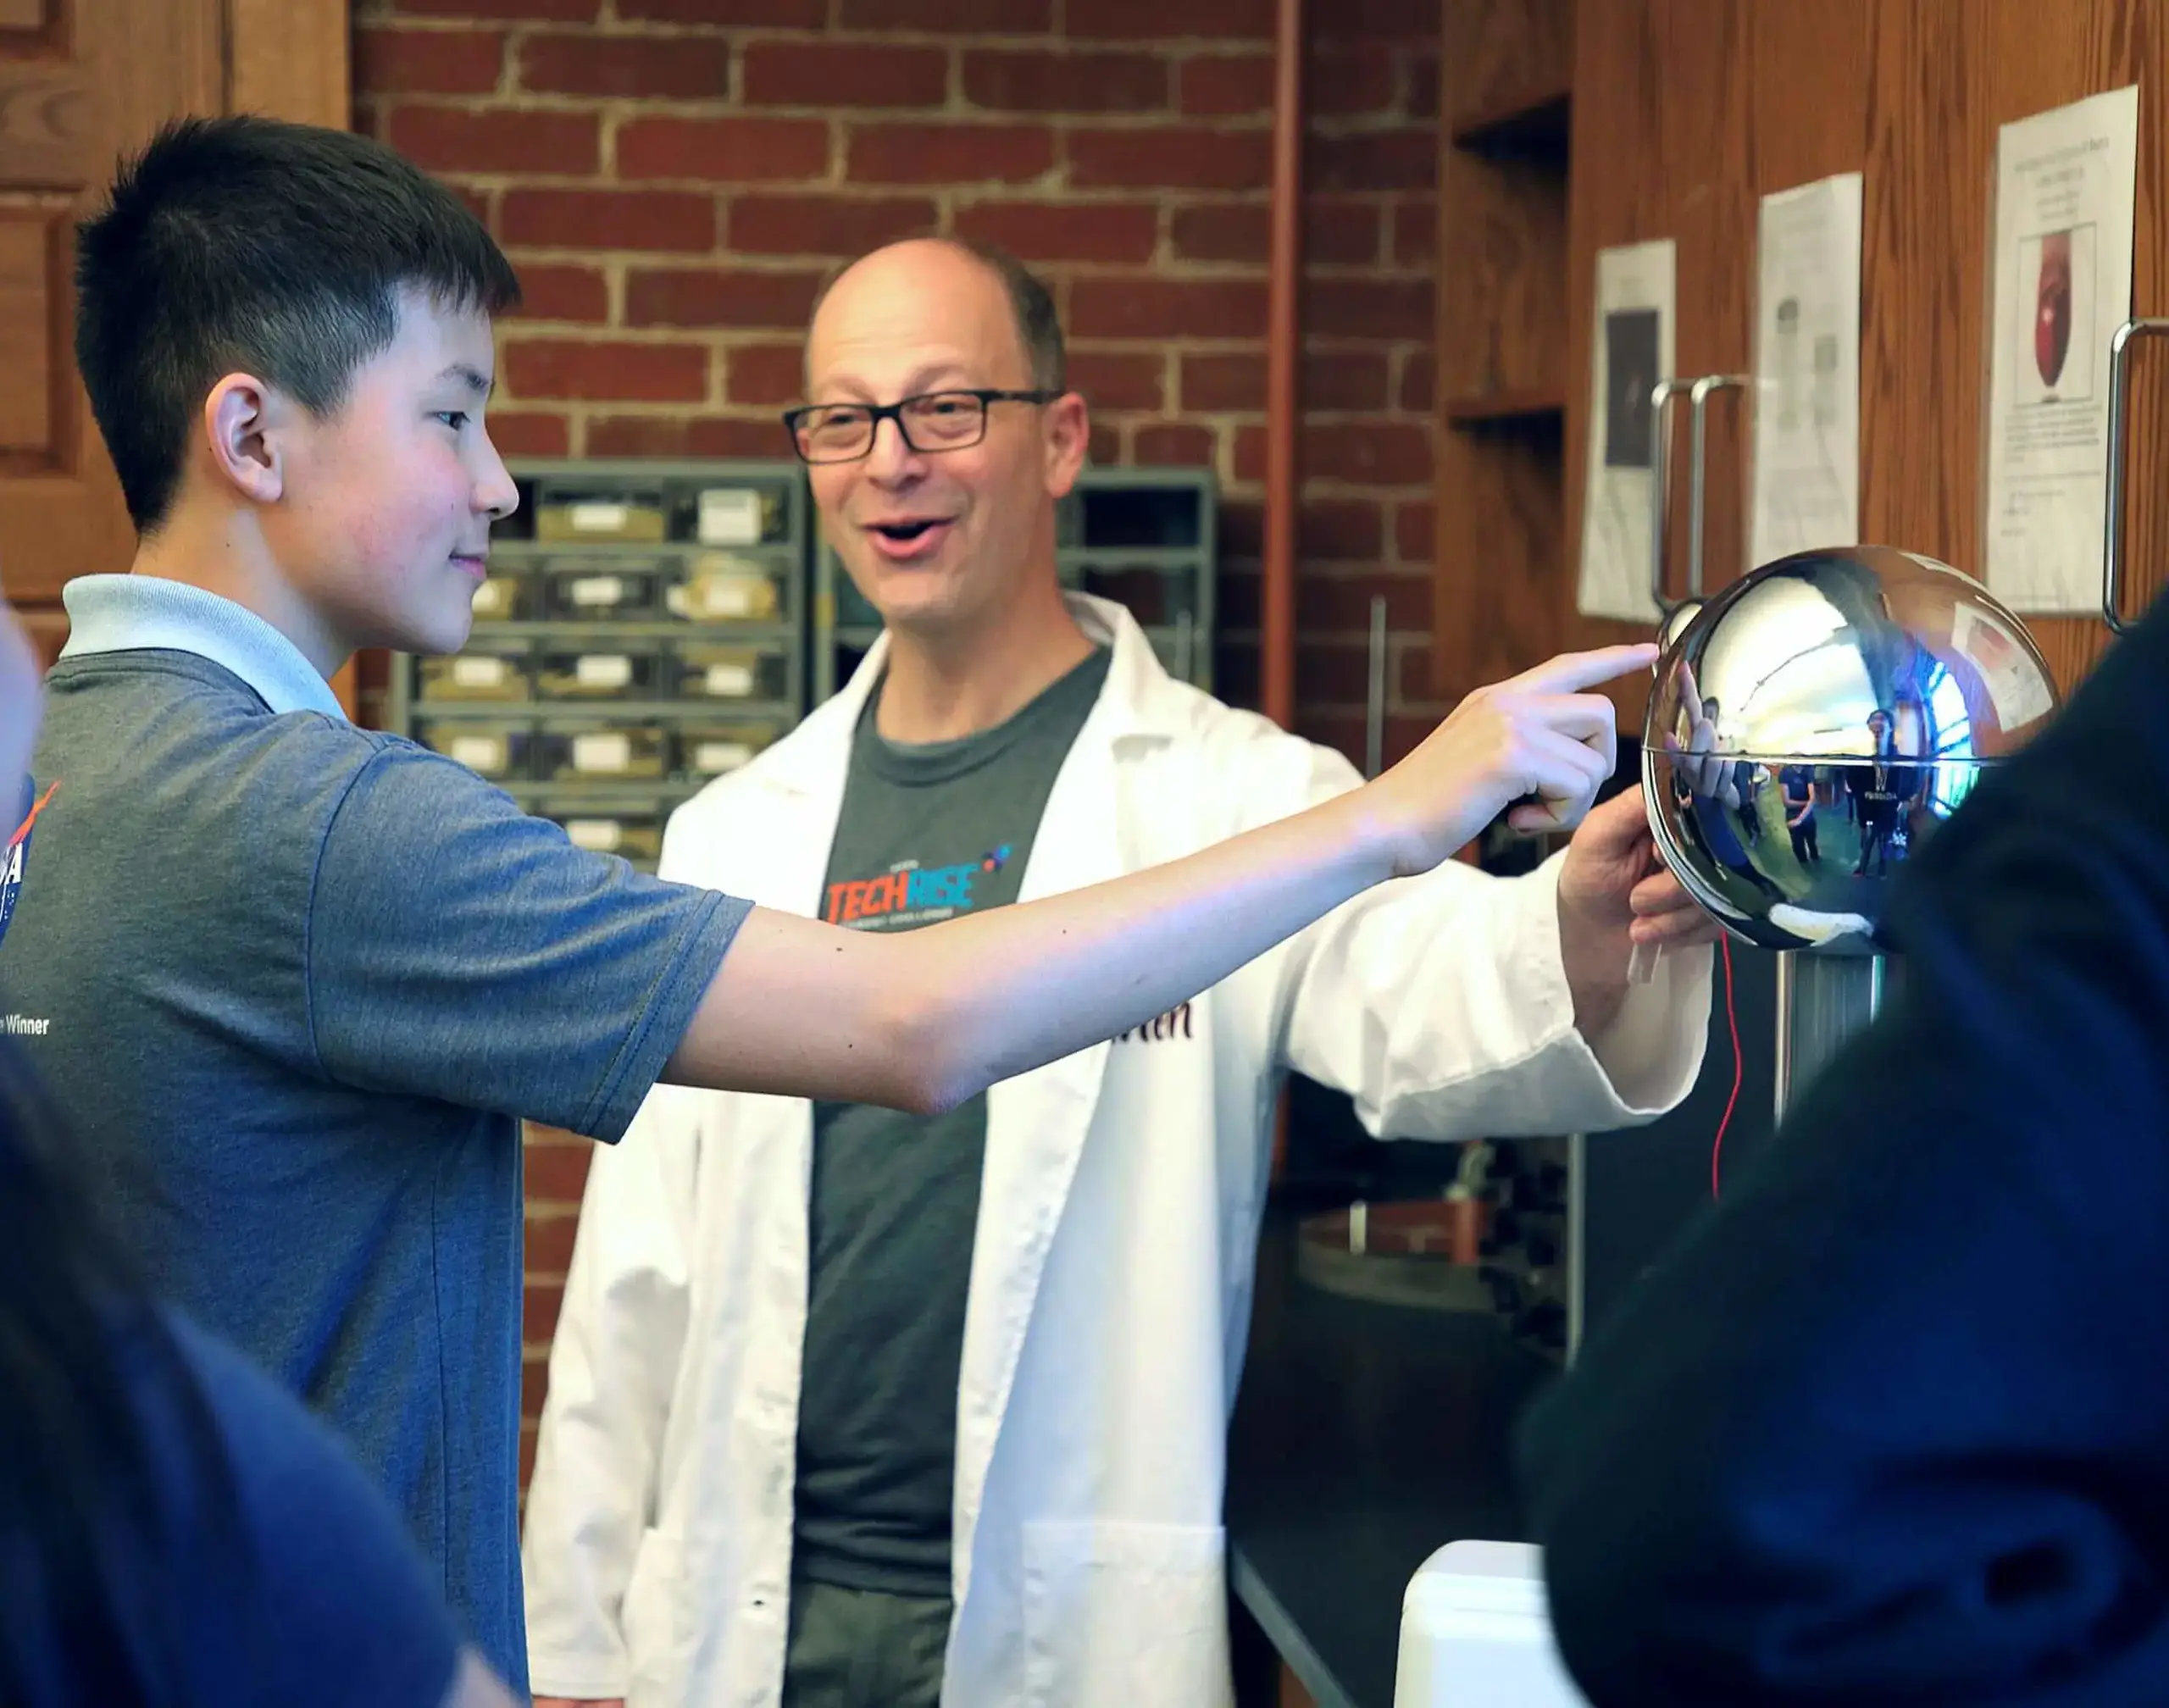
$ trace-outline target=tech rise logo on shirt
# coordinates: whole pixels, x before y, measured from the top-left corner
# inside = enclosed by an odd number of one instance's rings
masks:
[[[974,862],[930,868],[908,859],[874,877],[832,882],[828,887],[823,918],[828,922],[864,929],[886,929],[933,923],[972,910],[975,904],[974,884],[1006,868],[1012,854],[1012,846],[1005,842]]]

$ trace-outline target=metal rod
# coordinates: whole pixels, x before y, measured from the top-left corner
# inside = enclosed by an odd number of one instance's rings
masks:
[[[1294,720],[1295,558],[1300,474],[1298,458],[1302,187],[1304,0],[1278,0],[1269,257],[1266,511],[1261,625],[1262,710],[1285,728]]]
[[[1669,483],[1667,410],[1673,397],[1690,390],[1693,381],[1676,377],[1659,380],[1651,388],[1652,427],[1652,530],[1650,575],[1651,596],[1661,617],[1672,607],[1664,586],[1666,563]]]
[[[1735,374],[1711,374],[1695,380],[1690,391],[1690,489],[1689,598],[1700,600],[1706,591],[1703,574],[1705,526],[1706,405],[1709,396],[1714,391],[1742,388],[1748,383],[1749,376]]]
[[[1175,674],[1179,679],[1187,683],[1194,681],[1194,621],[1191,613],[1186,609],[1178,613],[1175,636]]]
[[[2109,420],[2105,496],[2103,617],[2111,631],[2121,635],[2129,627],[2120,614],[2123,560],[2123,529],[2127,426],[2125,395],[2129,345],[2138,337],[2169,332],[2169,319],[2135,319],[2121,326],[2111,338],[2107,409]]]
[[[1375,779],[1384,768],[1384,716],[1386,693],[1387,640],[1387,599],[1383,596],[1373,596],[1370,610],[1371,622],[1369,646],[1366,740],[1366,776]]]

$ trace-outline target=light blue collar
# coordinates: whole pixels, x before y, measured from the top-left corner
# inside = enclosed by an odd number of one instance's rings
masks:
[[[288,638],[265,620],[240,605],[195,586],[152,575],[110,574],[80,576],[65,584],[62,595],[70,618],[70,635],[61,653],[63,659],[143,649],[177,650],[203,657],[227,669],[255,691],[275,714],[311,710],[345,722],[346,713],[329,685]]]

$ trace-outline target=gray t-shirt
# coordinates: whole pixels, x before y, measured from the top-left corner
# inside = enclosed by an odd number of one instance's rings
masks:
[[[520,1116],[614,1140],[660,1073],[747,910],[745,903],[639,876],[622,862],[583,852],[469,772],[408,742],[308,711],[278,715],[223,666],[184,652],[143,649],[64,659],[52,673],[36,776],[58,790],[42,817],[0,968],[14,1029],[88,1157],[119,1230],[159,1292],[250,1355],[342,1433],[441,1567],[447,1597],[495,1666],[516,1683],[526,1676],[516,1514],[523,1213]]]
[[[794,1572],[839,1587],[935,1597],[948,1594],[957,1403],[968,1277],[976,1225],[987,1108],[984,1095],[931,1120],[862,1105],[817,1104],[810,1209],[810,1278],[797,1445]],[[1012,902],[1057,773],[1105,682],[1111,656],[1102,648],[997,729],[928,747],[891,745],[877,734],[873,696],[857,729],[824,891],[824,918],[857,929],[906,929]]]

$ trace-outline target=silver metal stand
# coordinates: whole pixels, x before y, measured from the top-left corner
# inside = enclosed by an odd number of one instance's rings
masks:
[[[1776,1032],[1773,1078],[1777,1119],[1782,1120],[1795,1096],[1823,1068],[1847,1040],[1874,1018],[1882,1002],[1888,968],[1883,957],[1786,952],[1779,954],[1775,981]]]

